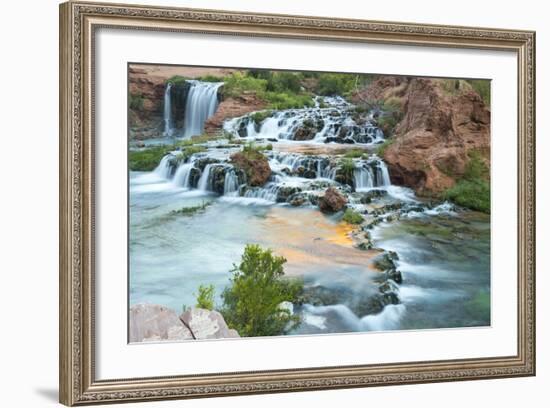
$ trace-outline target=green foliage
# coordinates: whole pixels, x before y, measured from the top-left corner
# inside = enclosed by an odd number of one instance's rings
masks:
[[[238,331],[242,337],[259,336],[270,336],[284,334],[291,330],[299,324],[299,318],[280,306],[283,301],[296,302],[303,289],[303,284],[301,280],[285,278],[283,266],[286,261],[285,257],[273,256],[271,249],[264,250],[259,245],[247,245],[239,265],[233,265],[231,283],[222,293],[223,305],[221,312],[228,326]]]
[[[272,109],[280,110],[297,108],[310,107],[314,107],[314,102],[310,94],[296,94],[281,92],[282,93],[274,92],[266,92],[261,96],[269,103],[269,107]]]
[[[270,117],[273,113],[271,110],[263,110],[265,111],[260,111],[252,113],[250,116],[253,121],[257,124],[261,124],[266,118]]]
[[[482,99],[484,103],[487,107],[490,107],[491,101],[491,84],[490,80],[466,80],[479,95]]]
[[[202,152],[206,150],[207,149],[201,146],[195,146],[191,145],[186,147],[185,147],[179,152],[175,155],[175,159],[178,164],[181,163],[185,163],[188,159],[190,157],[194,154]]]
[[[261,96],[266,90],[267,80],[251,76],[239,71],[237,71],[225,77],[223,91],[224,95],[228,97],[236,97],[240,96],[244,93],[248,93],[253,92]]]
[[[301,73],[297,72],[273,72],[271,76],[268,79],[267,87],[267,91],[287,93],[299,93],[301,90],[301,83],[302,77]]]
[[[387,138],[383,143],[379,145],[376,152],[378,156],[383,157],[386,150],[386,149],[394,143],[395,139],[391,138]]]
[[[178,75],[174,75],[167,80],[166,83],[171,83],[174,85],[184,85],[188,78]]]
[[[169,213],[172,215],[191,216],[199,212],[201,212],[205,210],[210,204],[211,206],[211,202],[203,202],[202,204],[195,206],[183,207],[177,210],[174,210]]]
[[[214,310],[214,286],[210,285],[206,286],[201,284],[198,289],[198,293],[196,296],[196,307],[203,309],[210,310]]]
[[[365,151],[361,149],[350,149],[352,150],[348,150],[344,155],[345,158],[350,158],[350,159],[363,157],[362,156],[365,154]]]
[[[345,176],[346,179],[348,179],[352,180],[354,175],[355,167],[355,165],[352,159],[347,157],[345,157],[341,159],[340,158],[339,165],[341,173]]]
[[[142,94],[130,94],[129,99],[129,105],[130,109],[140,111],[143,109],[144,103],[144,98]]]
[[[361,224],[364,220],[361,214],[360,214],[352,209],[348,208],[345,212],[343,216],[342,220],[350,224]]]
[[[347,74],[331,73],[321,73],[318,78],[317,93],[320,95],[332,96],[333,95],[339,95],[343,96],[349,93],[353,89],[355,85],[356,75]]]
[[[207,142],[215,140],[222,138],[227,137],[227,135],[218,135],[205,134],[201,135],[193,136],[180,142],[179,141],[179,145],[183,147],[190,146],[207,143]]]
[[[490,213],[490,176],[489,171],[482,158],[480,152],[473,150],[469,152],[470,159],[466,166],[464,174],[460,180],[453,187],[449,189],[443,194],[444,198],[453,202],[460,206],[468,208],[486,213]]]
[[[151,171],[155,169],[160,162],[163,156],[164,156],[173,149],[173,147],[165,146],[157,146],[139,150],[133,150],[129,151],[129,160],[128,162],[130,171]]]
[[[208,82],[223,82],[224,78],[213,75],[206,75],[198,78],[199,81]]]

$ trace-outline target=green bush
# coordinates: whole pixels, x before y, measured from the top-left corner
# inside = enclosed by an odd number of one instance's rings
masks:
[[[214,286],[210,285],[206,286],[201,284],[198,289],[198,293],[196,296],[196,307],[201,309],[212,310],[214,309]]]
[[[365,151],[361,149],[353,149],[348,151],[344,154],[345,159],[346,158],[351,158],[351,159],[355,158],[359,158],[363,156],[364,153],[365,155]]]
[[[250,116],[253,121],[257,124],[261,124],[266,118],[270,117],[273,113],[271,110],[263,110],[265,111],[260,111],[252,113]]]
[[[388,138],[381,144],[377,147],[377,152],[376,150],[377,155],[383,158],[386,149],[394,143],[394,139],[392,138]]]
[[[191,146],[184,147],[180,152],[176,153],[175,158],[177,164],[184,163],[194,154],[202,152],[206,150],[206,148],[201,146],[197,146],[189,145]]]
[[[267,101],[271,109],[280,110],[297,108],[310,107],[314,107],[314,102],[310,94],[298,94],[271,92],[265,92],[261,97]]]
[[[187,80],[187,78],[183,76],[178,75],[174,75],[167,80],[166,83],[171,83],[174,85],[184,85]]]
[[[156,146],[154,147],[148,148],[141,150],[133,150],[129,152],[128,166],[131,171],[151,171],[155,169],[158,165],[163,157],[169,152],[173,149],[173,147],[165,146]]]
[[[199,81],[208,82],[222,82],[225,80],[221,77],[220,77],[213,75],[206,75],[198,78]]]
[[[480,96],[487,107],[490,107],[491,101],[491,84],[490,80],[466,80],[472,87]]]
[[[345,212],[343,216],[342,220],[350,224],[361,224],[364,220],[361,214],[353,210],[348,208]]]
[[[230,97],[238,97],[247,92],[253,92],[261,96],[266,90],[268,80],[253,77],[239,71],[237,71],[225,77],[223,91],[224,95]]]
[[[342,174],[347,178],[353,179],[353,177],[355,169],[355,165],[352,159],[348,157],[344,157],[346,158],[342,158],[339,162],[339,166]]]
[[[490,176],[489,171],[482,158],[480,152],[473,150],[469,152],[469,160],[466,166],[465,171],[461,179],[451,188],[446,191],[443,195],[444,198],[453,202],[460,206],[468,208],[486,213],[490,213]]]
[[[300,322],[299,318],[280,306],[284,301],[296,302],[303,290],[303,284],[301,280],[285,278],[283,266],[286,261],[283,257],[274,256],[270,249],[265,250],[257,245],[247,245],[239,265],[233,265],[231,283],[222,293],[223,305],[221,312],[228,326],[238,331],[242,337],[257,336],[270,336],[284,334],[296,327]]]
[[[268,80],[267,87],[267,91],[279,92],[294,93],[299,93],[301,89],[301,83],[302,77],[301,73],[293,72],[274,72]]]
[[[139,94],[130,94],[129,99],[129,105],[130,109],[140,111],[143,109],[144,104],[144,100],[143,95]]]
[[[318,78],[317,93],[320,95],[324,95],[329,96],[338,95],[343,96],[349,93],[353,89],[355,85],[356,75],[349,74],[329,73],[321,73]]]

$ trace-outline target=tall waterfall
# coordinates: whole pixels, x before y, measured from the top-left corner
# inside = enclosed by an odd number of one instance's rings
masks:
[[[184,137],[188,138],[192,136],[203,134],[205,121],[215,113],[218,105],[218,90],[223,84],[223,82],[204,82],[193,80],[188,80],[191,86],[187,95],[184,122]]]
[[[172,83],[169,82],[165,88],[164,99],[164,136],[169,137],[173,135],[173,130],[171,114],[172,114],[171,101],[171,95]]]

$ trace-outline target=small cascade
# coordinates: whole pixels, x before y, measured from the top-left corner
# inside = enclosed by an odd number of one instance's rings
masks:
[[[179,187],[183,187],[188,189],[192,187],[190,182],[192,169],[194,168],[194,163],[190,163],[185,163],[180,165],[177,169],[172,180],[173,184]]]
[[[278,111],[265,118],[261,123],[257,123],[251,114],[227,121],[224,125],[225,130],[237,137],[272,139],[286,140],[342,143],[351,144],[355,143],[370,144],[379,143],[384,140],[383,131],[374,124],[374,120],[371,115],[366,119],[358,120],[354,107],[341,98],[333,98],[327,97],[323,98],[323,105],[320,104],[320,96],[315,99],[316,107],[308,107]]]
[[[172,169],[171,160],[174,157],[170,154],[163,156],[158,166],[155,168],[154,173],[158,176],[165,179],[170,179],[172,173]]]
[[[354,171],[354,186],[357,191],[368,189],[374,187],[374,183],[373,178],[371,172],[364,167],[356,167]]]
[[[213,164],[207,164],[204,169],[199,180],[197,188],[200,190],[205,191],[211,191],[212,189],[212,184],[211,171]]]
[[[227,196],[228,195],[235,195],[238,193],[239,183],[238,177],[234,169],[232,168],[227,170],[225,174],[224,187],[223,195]]]
[[[189,80],[190,88],[187,95],[184,120],[184,137],[188,138],[192,136],[201,135],[204,130],[204,125],[207,119],[215,113],[218,106],[218,90],[223,84],[223,82],[205,82],[193,80]]]
[[[171,100],[171,95],[172,83],[169,82],[166,86],[164,94],[164,137],[171,137],[173,134],[172,118],[171,117],[172,113]]]
[[[374,156],[366,160],[358,160],[354,162],[355,166],[354,173],[354,186],[357,191],[362,191],[377,187],[386,187],[391,185],[389,174],[386,164],[378,156]]]

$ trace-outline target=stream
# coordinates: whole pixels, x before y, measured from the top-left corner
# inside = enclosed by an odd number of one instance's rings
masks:
[[[229,137],[206,142],[205,151],[183,158],[178,150],[168,153],[153,172],[129,172],[130,207],[129,275],[130,283],[130,304],[151,303],[165,305],[179,312],[185,307],[194,305],[197,288],[202,284],[214,284],[218,305],[221,292],[229,283],[231,266],[239,261],[246,244],[256,243],[286,258],[285,274],[304,278],[306,293],[302,304],[293,305],[293,312],[299,314],[302,322],[291,334],[339,333],[344,332],[485,326],[490,324],[490,216],[458,208],[448,203],[431,203],[416,197],[411,189],[392,185],[386,163],[373,152],[384,139],[383,132],[372,123],[357,123],[352,114],[352,106],[339,97],[316,99],[315,107],[276,111],[258,124],[248,115],[226,121],[223,129]],[[230,156],[243,148],[234,141],[254,141],[259,145],[271,145],[273,149],[264,151],[272,172],[269,181],[261,187],[247,187],[245,175],[229,163]],[[348,206],[364,215],[365,223],[355,226],[342,221],[342,212],[329,215],[319,212],[318,200],[331,185],[348,199]],[[396,253],[395,266],[401,272],[402,282],[395,282],[374,267],[372,262],[389,253]],[[340,157],[351,148],[365,151],[360,157],[353,158],[353,177],[344,179]],[[180,208],[204,205],[203,209],[190,216],[175,213]],[[370,236],[373,248],[361,249],[357,245],[366,233]],[[202,133],[201,125],[194,124],[194,131],[184,131],[186,136]],[[165,120],[165,136],[173,135],[170,120]],[[204,109],[216,110],[208,99]]]

